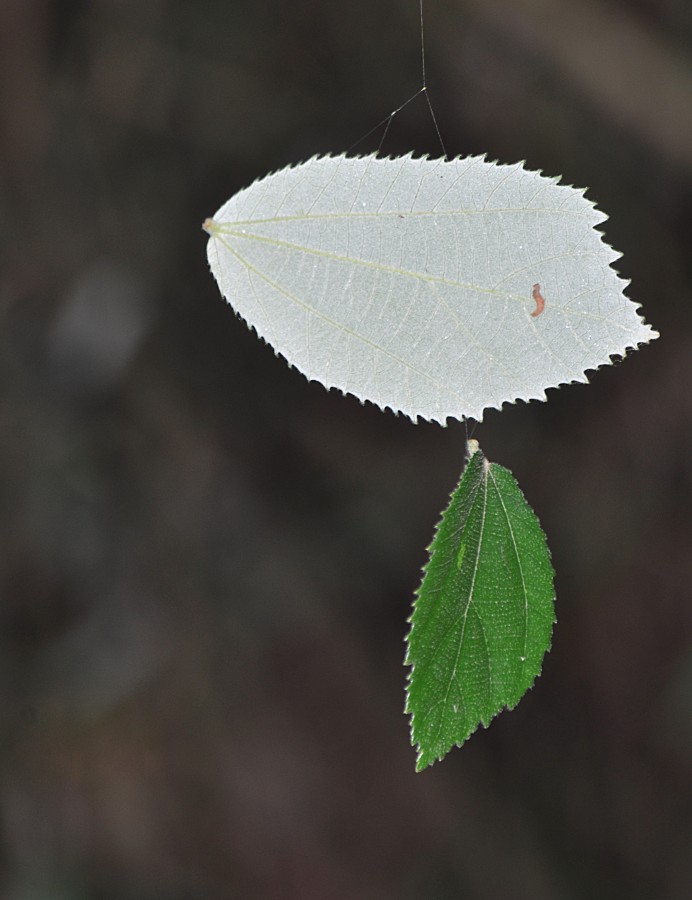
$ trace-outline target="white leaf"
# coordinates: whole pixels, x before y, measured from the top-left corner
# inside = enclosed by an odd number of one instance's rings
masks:
[[[609,265],[620,255],[606,245],[594,227],[606,219],[579,191],[517,165],[498,165],[479,157],[433,160],[408,156],[397,159],[320,157],[269,176],[236,194],[207,222],[209,263],[223,294],[239,314],[292,365],[309,378],[406,415],[445,423],[448,416],[481,418],[483,411],[515,400],[546,399],[544,389],[573,381],[587,381],[585,372],[610,362],[611,357],[657,337],[622,291],[626,284]],[[546,304],[538,315],[540,297]]]

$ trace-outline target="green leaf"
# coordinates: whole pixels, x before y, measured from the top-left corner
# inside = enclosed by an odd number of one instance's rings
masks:
[[[411,740],[418,747],[417,772],[441,758],[455,745],[461,746],[480,724],[486,725],[505,707],[512,709],[540,673],[543,657],[549,647],[554,615],[553,571],[545,536],[536,517],[508,469],[487,461],[476,441],[469,441],[470,459],[437,528],[414,607],[407,643],[406,665],[412,666],[408,681],[406,712],[411,714]]]

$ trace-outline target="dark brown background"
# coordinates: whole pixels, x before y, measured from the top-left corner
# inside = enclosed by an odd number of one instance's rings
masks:
[[[414,425],[306,383],[237,321],[207,271],[201,222],[235,191],[270,170],[348,146],[420,86],[417,2],[294,0],[3,0],[0,4],[0,376],[0,541],[0,896],[14,900],[262,898],[439,900],[692,897],[692,530],[690,512],[692,469],[692,5],[683,0],[427,0],[428,83],[448,151],[527,163],[580,186],[610,215],[606,238],[624,254],[618,267],[662,339],[581,385],[550,392],[550,400],[489,413],[476,433],[489,457],[511,468],[547,530],[557,572],[558,624],[542,677],[521,704],[432,769],[416,776],[403,705],[405,622],[433,527],[463,464],[463,426]],[[383,149],[389,154],[440,149],[422,97],[395,120]]]

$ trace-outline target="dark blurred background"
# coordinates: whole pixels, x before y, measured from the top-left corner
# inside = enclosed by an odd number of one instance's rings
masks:
[[[206,898],[463,899],[690,898],[692,887],[692,3],[676,0],[426,0],[429,91],[449,154],[480,153],[563,176],[607,211],[606,239],[624,254],[617,266],[661,339],[580,385],[549,392],[550,400],[489,413],[475,433],[489,457],[511,468],[548,534],[555,564],[558,624],[541,679],[521,703],[430,770],[415,776],[404,706],[403,636],[432,530],[463,465],[464,426],[417,425],[305,382],[250,333],[222,300],[207,267],[202,220],[256,176],[322,152],[344,150],[420,86],[418,0],[253,0],[0,0],[0,830],[0,896],[6,900],[202,900]],[[440,153],[423,96],[395,118],[382,150]],[[375,133],[357,151],[377,149]]]

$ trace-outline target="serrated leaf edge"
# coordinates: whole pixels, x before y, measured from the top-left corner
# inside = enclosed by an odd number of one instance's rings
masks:
[[[548,644],[542,659],[540,668],[524,692],[513,705],[504,704],[485,722],[479,722],[463,741],[454,743],[443,753],[421,766],[420,761],[423,757],[423,751],[414,736],[416,714],[409,706],[409,696],[408,687],[414,675],[416,665],[409,661],[409,638],[413,625],[412,621],[422,585],[431,562],[432,552],[444,516],[469,464],[478,452],[483,456],[484,471],[489,472],[492,464],[479,447],[467,459],[461,477],[451,492],[434,529],[432,540],[426,548],[428,559],[421,569],[421,577],[419,586],[414,592],[411,613],[405,621],[411,626],[404,638],[405,649],[404,664],[409,670],[406,676],[405,703],[403,712],[410,717],[409,731],[411,744],[416,750],[416,772],[420,772],[445,758],[452,749],[462,747],[482,725],[486,730],[497,716],[506,710],[511,712],[529,691],[533,689],[537,679],[542,675],[545,657],[552,650],[552,626]],[[556,594],[554,586],[555,573],[553,568],[553,616],[551,627],[557,620],[554,609]],[[527,505],[535,513],[518,484],[516,485]],[[553,558],[546,540],[546,548],[550,559]]]
[[[579,376],[563,381],[533,395],[517,395],[513,399],[503,401],[499,404],[489,403],[482,409],[480,417],[472,417],[480,422],[486,410],[494,409],[500,411],[505,407],[535,401],[547,402],[548,398],[547,391],[558,390],[562,387],[573,384],[589,384],[588,373],[596,372],[642,346],[660,337],[659,333],[648,324],[640,312],[642,305],[628,297],[625,290],[631,282],[621,277],[612,263],[623,256],[604,240],[604,233],[597,225],[601,225],[608,220],[608,215],[598,208],[595,202],[586,197],[587,188],[577,188],[562,182],[561,176],[546,176],[541,169],[534,170],[526,168],[525,159],[515,163],[502,163],[496,160],[488,159],[487,154],[432,158],[427,154],[416,154],[412,151],[401,156],[379,156],[375,153],[349,155],[345,153],[316,154],[302,162],[291,163],[259,177],[233,196],[237,196],[257,184],[282,173],[296,169],[303,165],[325,159],[336,160],[378,160],[395,162],[403,159],[439,161],[443,163],[465,160],[477,160],[490,162],[501,168],[519,168],[528,174],[541,176],[555,184],[577,191],[593,210],[603,217],[599,223],[590,227],[600,236],[601,243],[614,255],[608,264],[622,284],[622,295],[631,302],[642,325],[649,329],[647,336],[631,344],[626,344],[624,354],[610,353],[608,360],[594,367],[585,369]],[[442,427],[447,427],[450,420],[456,422],[471,417],[447,415],[444,419],[433,416],[427,417],[420,414],[412,415],[394,405],[378,403],[372,400],[361,398],[349,391],[336,386],[327,387],[317,378],[310,378],[293,364],[249,323],[247,319],[224,298],[234,313],[259,340],[273,351],[274,355],[299,374],[309,383],[316,382],[328,392],[334,391],[344,397],[352,396],[363,406],[369,404],[384,412],[391,412],[397,417],[402,416],[415,424],[422,422],[432,422]]]

